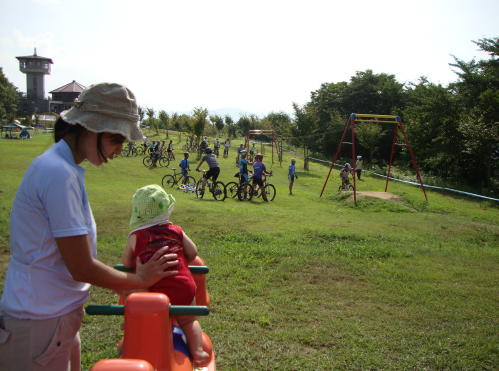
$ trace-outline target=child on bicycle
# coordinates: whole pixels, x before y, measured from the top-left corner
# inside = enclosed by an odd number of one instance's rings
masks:
[[[256,193],[256,185],[258,185],[261,189],[263,186],[263,175],[269,175],[273,173],[268,171],[267,170],[263,162],[263,155],[259,153],[255,155],[255,161],[253,164],[253,178],[252,176],[253,184],[253,189]]]
[[[185,184],[186,184],[186,179],[190,170],[189,163],[189,152],[184,152],[184,159],[183,159],[180,161],[179,166],[181,169],[182,179],[183,177],[182,183]]]
[[[206,179],[212,179],[213,185],[216,182],[220,172],[220,170],[216,157],[211,148],[207,147],[205,151],[205,155],[201,160],[197,166],[196,171],[200,171],[199,169],[202,163],[206,161],[209,167],[209,171],[208,171],[202,176]]]
[[[345,164],[341,171],[339,175],[342,182],[342,187],[345,187],[349,185],[350,183],[349,179],[349,175],[352,171],[351,165],[349,163],[345,163]]]
[[[179,271],[176,275],[170,276],[159,281],[148,289],[147,291],[165,293],[169,298],[172,305],[190,305],[195,303],[196,284],[189,269],[188,265],[197,255],[197,248],[193,241],[187,236],[180,226],[172,224],[169,220],[176,201],[172,195],[168,194],[158,185],[149,185],[136,190],[132,200],[132,213],[130,221],[131,232],[128,237],[127,246],[124,252],[122,260],[125,267],[134,268],[138,257],[144,263],[150,259],[155,251],[166,244],[170,245],[170,251],[176,250],[178,264],[174,269]],[[192,316],[177,316],[176,319],[186,335],[189,348],[194,366],[200,366],[209,360],[209,355],[202,349],[202,329],[196,318]]]
[[[241,158],[239,161],[239,174],[240,184],[244,183],[249,182],[248,172],[248,168],[247,153],[244,149],[242,152],[241,150]]]

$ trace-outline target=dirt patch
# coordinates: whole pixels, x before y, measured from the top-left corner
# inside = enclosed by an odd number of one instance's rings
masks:
[[[370,191],[366,192],[356,192],[357,198],[366,197],[373,197],[385,200],[390,200],[395,201],[400,199],[400,196],[392,193],[386,192],[375,192]],[[352,191],[352,195],[346,200],[349,201],[354,201],[354,196]]]

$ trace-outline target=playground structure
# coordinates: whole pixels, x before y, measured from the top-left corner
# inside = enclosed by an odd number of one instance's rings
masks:
[[[271,160],[274,165],[274,148],[279,159],[278,160],[282,167],[282,137],[273,130],[249,130],[245,137],[245,142],[244,146],[247,151],[249,151],[250,140],[253,136],[260,135],[264,135],[271,136],[272,140],[271,144],[272,148],[272,155]],[[263,155],[263,143],[260,151]]]
[[[121,358],[101,360],[92,367],[91,371],[193,371],[193,366],[190,359],[187,345],[183,339],[183,333],[180,327],[176,325],[172,316],[181,315],[206,315],[210,312],[208,307],[210,300],[206,287],[205,275],[209,270],[198,256],[190,267],[197,286],[196,297],[196,306],[179,306],[171,305],[168,297],[162,293],[146,292],[137,292],[128,296],[125,305],[90,305],[85,308],[87,314],[94,315],[125,315],[124,334]],[[206,366],[195,368],[200,370],[216,371],[215,356],[210,338],[203,332],[203,349],[210,355],[210,359]],[[122,270],[127,270],[119,265],[114,268]],[[120,303],[125,302],[121,296]]]
[[[392,115],[362,114],[351,113],[347,121],[341,138],[335,154],[331,162],[330,168],[320,195],[322,198],[333,167],[341,151],[343,143],[351,145],[352,163],[354,172],[356,168],[356,157],[355,129],[357,123],[376,124],[392,124],[392,139],[390,156],[385,185],[385,192],[387,192],[390,175],[395,149],[398,146],[407,148],[412,164],[415,169],[417,178],[423,193],[426,200],[428,200],[417,162],[406,131],[400,117]],[[353,191],[355,205],[357,201],[357,190],[355,172],[353,178]],[[351,132],[351,142],[346,142],[345,139],[349,129]],[[399,135],[399,130],[402,134],[404,143],[398,143]]]

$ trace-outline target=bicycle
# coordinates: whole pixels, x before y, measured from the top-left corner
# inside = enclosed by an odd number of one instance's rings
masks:
[[[170,162],[168,158],[160,153],[159,156],[155,161],[154,158],[155,154],[151,153],[143,158],[143,164],[145,167],[152,168],[157,166],[162,167],[168,167]]]
[[[239,195],[239,187],[242,185],[241,180],[240,174],[239,172],[234,176],[239,178],[238,182],[233,181],[229,182],[225,185],[225,189],[226,197],[233,198],[234,200],[237,196],[239,198],[238,193]],[[244,194],[244,190],[243,189],[242,194]],[[242,200],[245,198],[241,199]]]
[[[345,191],[353,191],[354,189],[353,185],[350,182],[348,178],[344,183],[342,179],[342,185],[341,183],[338,189],[338,192]]]
[[[171,188],[177,185],[177,184],[184,185],[188,187],[192,187],[193,190],[196,185],[196,181],[194,177],[190,176],[186,176],[184,180],[184,176],[180,173],[176,173],[176,168],[172,168],[171,170],[173,171],[173,175],[169,174],[164,175],[162,179],[161,183],[164,189]]]
[[[206,178],[205,175],[207,171],[202,169],[203,175],[198,181],[196,185],[196,197],[200,199],[204,197],[206,186],[208,186],[208,190],[212,193],[213,198],[218,201],[224,201],[226,197],[224,182],[218,181],[214,183],[209,179]]]
[[[269,175],[263,175],[262,177],[263,183],[263,187],[259,187],[255,183],[252,187],[253,191],[253,196],[257,198],[261,196],[264,201],[267,202],[272,202],[274,199],[276,194],[276,190],[274,185],[268,182],[268,178],[272,177],[272,173],[267,174]],[[255,189],[255,187],[258,187],[258,188]]]

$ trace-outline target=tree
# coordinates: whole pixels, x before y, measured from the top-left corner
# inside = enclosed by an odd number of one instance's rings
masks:
[[[225,125],[227,128],[227,136],[230,138],[234,138],[236,135],[237,128],[234,124],[234,121],[230,115],[226,115],[224,119],[225,121]]]
[[[140,106],[138,106],[139,123],[142,124],[142,122],[144,119],[145,113],[144,109]]]
[[[224,128],[224,121],[222,117],[218,115],[212,115],[211,117],[210,115],[210,120],[217,130],[218,134],[219,136]]]
[[[155,112],[153,108],[146,108],[146,113],[148,117],[147,122],[149,126],[155,129],[157,135],[159,135],[159,119],[158,121],[155,117]]]
[[[193,133],[196,137],[197,141],[197,144],[199,144],[201,136],[203,136],[206,124],[207,124],[208,110],[205,108],[197,107],[193,109],[192,122]]]
[[[490,54],[490,58],[485,60],[465,62],[454,57],[455,61],[451,66],[456,67],[459,80],[451,86],[456,92],[458,100],[463,109],[458,125],[459,132],[463,137],[462,143],[464,156],[463,171],[468,180],[478,185],[489,188],[499,188],[499,180],[496,175],[499,159],[499,61],[499,38],[485,39],[473,41],[482,50]]]
[[[382,130],[379,125],[375,124],[366,123],[356,127],[356,136],[358,140],[360,145],[368,152],[368,156],[363,157],[368,157],[368,162],[372,163],[376,153],[378,151]],[[359,150],[358,153],[362,153]]]
[[[268,122],[271,130],[273,130],[280,135],[285,136],[290,135],[291,125],[291,118],[287,113],[283,112],[270,112],[262,121]]]
[[[455,95],[447,88],[430,82],[422,76],[417,84],[410,84],[406,93],[406,107],[403,111],[403,117],[406,124],[408,134],[418,162],[425,171],[441,177],[457,177],[461,161],[459,151],[461,136],[457,129],[457,124],[460,110]],[[406,157],[406,162],[410,160]]]
[[[167,112],[163,110],[161,110],[158,115],[160,126],[161,128],[166,130],[166,138],[169,138],[168,129],[170,118]]]
[[[5,75],[4,76],[3,71],[0,67],[0,120],[3,121],[9,122],[13,121],[16,115],[17,111],[17,107],[19,96],[16,88],[13,84],[9,82]]]

